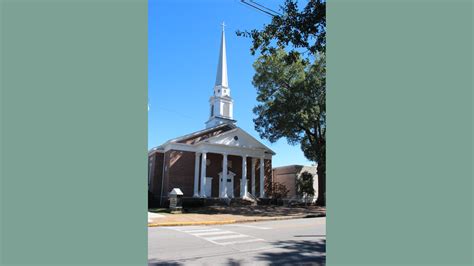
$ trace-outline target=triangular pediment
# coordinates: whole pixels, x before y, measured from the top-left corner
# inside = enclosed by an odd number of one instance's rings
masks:
[[[211,137],[200,143],[216,144],[219,145],[232,146],[251,149],[264,150],[273,154],[276,154],[270,149],[241,128],[237,127],[237,128],[224,132],[221,134]]]

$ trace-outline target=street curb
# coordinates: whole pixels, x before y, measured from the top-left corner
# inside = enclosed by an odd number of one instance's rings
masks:
[[[195,221],[187,222],[178,222],[156,223],[148,223],[148,227],[158,227],[175,226],[179,226],[202,225],[219,225],[223,224],[244,223],[252,222],[269,221],[284,220],[297,219],[308,218],[325,217],[325,214],[310,214],[308,215],[295,216],[277,217],[262,218],[254,219],[235,220],[213,221],[206,221],[198,222],[200,221],[193,222]]]
[[[211,221],[193,222],[195,221],[187,222],[177,222],[157,223],[148,223],[148,227],[152,227],[171,226],[179,226],[198,225],[212,225],[227,224],[236,223],[236,220],[225,220],[223,221]]]

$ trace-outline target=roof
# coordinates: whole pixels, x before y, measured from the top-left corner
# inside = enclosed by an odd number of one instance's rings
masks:
[[[163,144],[154,148],[149,151],[149,154],[156,152],[164,151],[165,147],[169,144],[177,143],[175,144],[195,146],[210,144],[210,145],[225,146],[232,146],[249,149],[254,149],[265,150],[265,153],[274,155],[276,153],[263,144],[248,133],[233,124],[223,124],[210,128],[198,131],[176,138],[169,140]]]
[[[208,134],[214,132],[222,130],[223,131],[227,131],[237,127],[236,126],[232,124],[221,124],[214,127],[209,128],[197,131],[169,140],[164,143],[149,150],[149,153],[156,151],[164,150],[164,147],[169,143],[182,143],[186,141],[187,140],[197,138],[202,135]]]
[[[236,127],[235,125],[231,124],[220,124],[220,125],[191,133],[168,141],[166,142],[182,143],[188,140],[197,138],[203,135],[207,135],[214,132],[219,132],[224,131],[224,132],[232,129]]]

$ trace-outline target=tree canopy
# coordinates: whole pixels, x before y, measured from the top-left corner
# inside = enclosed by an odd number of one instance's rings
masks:
[[[280,6],[281,14],[276,14],[272,17],[272,21],[261,30],[256,29],[236,32],[238,36],[251,37],[253,42],[250,51],[253,56],[258,50],[263,55],[273,54],[280,48],[287,47],[291,47],[289,54],[294,60],[301,52],[305,54],[314,55],[325,52],[326,42],[326,2],[321,0],[309,0],[306,6],[301,11],[298,5],[298,1],[294,0],[286,0],[284,5]]]
[[[314,179],[312,174],[306,171],[302,173],[301,173],[300,177],[297,180],[297,189],[299,194],[301,194],[305,196],[313,196],[315,192],[313,185],[313,179]]]
[[[320,139],[325,138],[325,122],[326,118],[325,105],[325,56],[319,56],[314,64],[310,64],[301,59],[291,63],[285,60],[287,54],[284,50],[280,49],[272,55],[262,55],[254,64],[255,73],[252,84],[257,88],[257,99],[258,103],[253,110],[257,116],[254,120],[255,126],[261,137],[273,142],[284,137],[293,145],[300,144],[305,156],[312,161],[319,161],[320,157],[316,151],[322,143]]]
[[[251,54],[261,53],[254,64],[255,74],[253,78],[253,84],[257,90],[257,99],[258,103],[253,110],[256,115],[254,120],[255,128],[261,137],[273,142],[281,138],[286,138],[290,144],[299,145],[307,158],[318,163],[318,181],[319,186],[318,203],[325,206],[325,171],[326,99],[326,62],[325,57],[326,35],[326,22],[325,1],[319,0],[309,0],[304,8],[300,9],[296,0],[287,0],[280,8],[281,14],[275,12],[270,23],[261,30],[254,29],[250,31],[237,31],[238,36],[250,37],[252,39]]]

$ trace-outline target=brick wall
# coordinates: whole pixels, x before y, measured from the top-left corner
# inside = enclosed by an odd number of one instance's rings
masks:
[[[169,185],[169,181],[170,177],[169,173],[170,163],[170,159],[171,151],[168,151],[164,153],[164,166],[163,183],[163,187],[161,197],[162,201],[162,205],[166,205],[166,202],[168,198],[168,194],[170,191],[169,189],[168,191]]]
[[[219,173],[222,172],[222,164],[223,156],[220,154],[211,153],[207,153],[207,157],[210,161],[210,164],[206,167],[207,177],[212,177],[212,185],[211,196],[214,197],[219,197]]]
[[[265,183],[268,183],[270,188],[271,188],[272,180],[272,161],[268,159],[264,159],[264,169]],[[270,193],[270,191],[265,191],[266,194]]]
[[[234,181],[234,186],[233,190],[234,194],[234,197],[240,197],[240,184],[242,176],[242,157],[238,156],[228,155],[228,160],[232,162],[232,167],[229,167],[229,170],[233,172],[235,174]]]
[[[155,196],[159,196],[161,192],[162,182],[163,168],[163,164],[164,154],[162,153],[156,153],[152,155],[153,157],[153,163],[151,171],[151,183],[150,190]]]
[[[168,163],[169,167],[168,174],[168,184],[164,187],[168,189],[163,193],[167,197],[169,192],[174,188],[180,188],[184,195],[184,197],[193,197],[194,178],[195,152],[191,152],[171,150],[169,153],[169,159]]]
[[[277,168],[273,170],[273,181],[276,182],[280,183],[286,186],[286,187],[289,191],[287,196],[288,198],[292,198],[296,197],[296,170],[293,166],[288,168]]]

